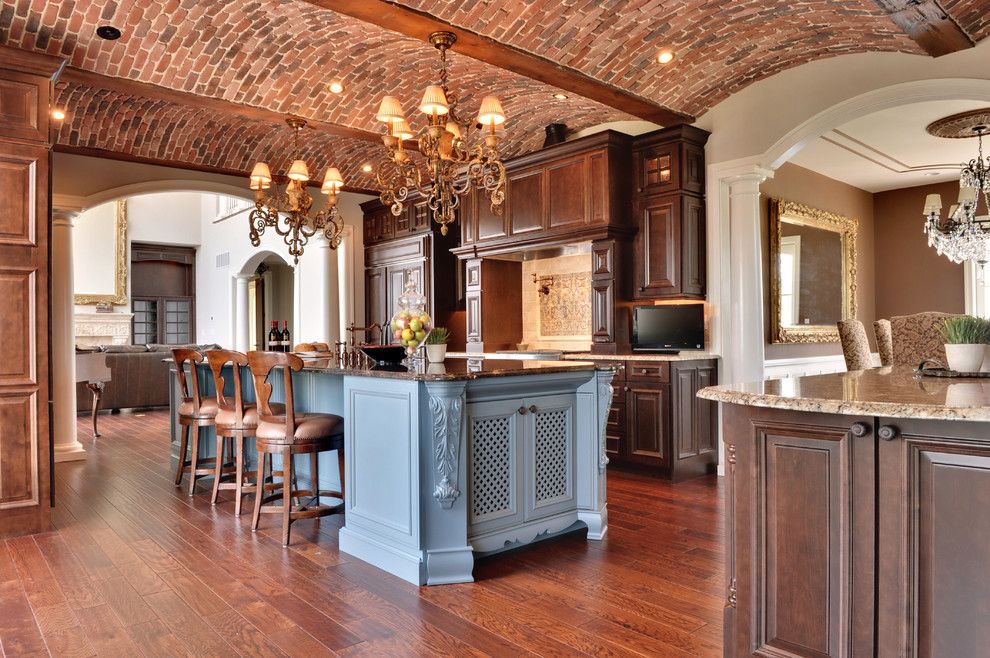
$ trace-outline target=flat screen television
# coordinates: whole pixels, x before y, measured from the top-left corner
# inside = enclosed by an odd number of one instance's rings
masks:
[[[677,305],[639,306],[633,308],[633,351],[674,352],[704,348],[704,304],[681,304]]]

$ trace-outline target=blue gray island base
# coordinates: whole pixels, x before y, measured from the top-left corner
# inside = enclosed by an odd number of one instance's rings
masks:
[[[500,552],[587,526],[589,540],[602,540],[607,530],[604,430],[612,395],[612,370],[597,368],[592,363],[529,362],[489,362],[472,370],[449,360],[446,376],[339,369],[312,362],[292,377],[298,409],[341,414],[345,420],[345,524],[339,533],[339,549],[417,585],[471,582],[475,556]],[[326,488],[333,488],[336,469],[328,466],[333,454],[327,454],[328,468],[319,469]],[[206,368],[200,370],[200,382],[205,394],[212,390]],[[309,477],[303,463],[296,465],[300,477]]]

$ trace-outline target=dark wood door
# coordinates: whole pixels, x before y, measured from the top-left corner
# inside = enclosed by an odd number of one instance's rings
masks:
[[[366,268],[365,282],[366,298],[366,319],[367,325],[377,323],[383,326],[388,322],[390,318],[387,313],[387,290],[386,271],[385,267]]]
[[[706,283],[706,236],[705,227],[706,219],[704,202],[699,198],[685,194],[682,199],[681,258],[681,286],[680,293],[685,295],[704,296]]]
[[[670,386],[666,384],[643,383],[629,380],[626,395],[626,416],[625,459],[631,462],[656,466],[666,466],[669,462],[670,456],[667,448],[670,429]]]
[[[879,460],[880,529],[878,551],[879,586],[878,643],[880,656],[985,656],[990,645],[990,504],[990,428],[984,423],[906,420],[880,420]]]
[[[640,213],[640,225],[635,244],[637,271],[636,297],[647,298],[680,293],[681,287],[681,195],[671,195],[643,201]]]
[[[2,49],[0,72],[0,299],[4,305],[0,318],[0,439],[0,537],[50,530],[51,435],[49,422],[50,378],[49,316],[50,220],[49,193],[49,99],[52,81],[41,72],[54,76],[63,61],[53,57]]]
[[[545,185],[546,173],[545,168],[523,170],[509,175],[507,187],[508,211],[508,235],[513,236],[545,229]],[[484,239],[483,235],[479,233],[479,239]]]
[[[722,406],[727,459],[727,602],[725,620],[725,656],[873,656],[875,509],[875,448],[871,418],[817,414],[729,405]]]
[[[680,187],[680,171],[679,142],[672,142],[658,144],[648,148],[639,150],[636,155],[637,192],[643,195],[663,194],[676,190]]]

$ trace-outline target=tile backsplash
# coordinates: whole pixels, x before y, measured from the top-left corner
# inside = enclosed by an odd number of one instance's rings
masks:
[[[578,254],[522,262],[523,343],[527,344],[527,349],[551,349],[588,350],[591,342],[591,254]],[[538,289],[547,285],[547,294],[541,294]],[[537,282],[532,279],[535,273]]]

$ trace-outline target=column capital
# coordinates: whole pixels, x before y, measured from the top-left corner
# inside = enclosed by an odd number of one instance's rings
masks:
[[[82,214],[82,210],[57,207],[53,207],[52,212],[53,226],[59,226],[72,227],[74,220]]]
[[[243,281],[247,282],[254,278],[255,278],[256,274],[243,274],[239,273],[234,275],[234,278],[239,281]]]
[[[745,194],[758,193],[760,184],[769,178],[773,178],[773,171],[757,165],[742,167],[740,169],[730,173],[722,178],[729,186],[729,192],[730,196],[737,194]]]

